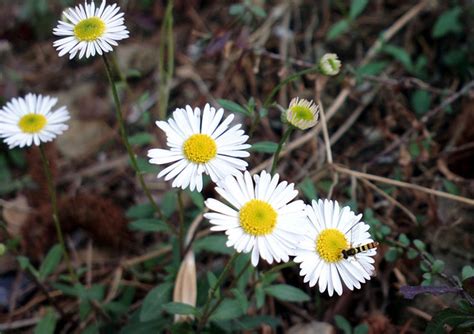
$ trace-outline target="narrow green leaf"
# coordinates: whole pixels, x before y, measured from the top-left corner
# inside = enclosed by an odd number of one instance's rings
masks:
[[[431,94],[428,92],[424,90],[416,90],[411,96],[410,102],[412,107],[417,115],[422,115],[426,113],[429,109],[431,104]]]
[[[39,278],[40,280],[44,280],[46,278],[54,271],[61,261],[63,253],[62,248],[60,244],[55,244],[49,251],[42,263],[39,269]]]
[[[299,187],[307,199],[311,201],[312,200],[317,198],[317,191],[312,180],[308,177],[305,177],[303,181],[299,184]]]
[[[337,22],[331,26],[327,34],[326,38],[330,41],[335,39],[349,30],[350,26],[350,24],[349,20],[345,19],[344,19]]]
[[[188,315],[197,315],[198,313],[196,308],[191,305],[177,302],[171,302],[163,305],[162,304],[162,309],[167,312],[171,314]]]
[[[349,15],[349,17],[353,20],[359,16],[363,11],[367,5],[368,4],[368,0],[352,0]]]
[[[434,26],[433,25],[432,36],[435,38],[440,38],[450,33],[458,33],[462,32],[463,28],[460,20],[460,16],[462,13],[461,7],[457,6],[441,14],[437,20]]]
[[[364,324],[360,324],[355,327],[354,330],[353,334],[367,334],[369,332],[369,328],[367,324],[363,323]]]
[[[261,284],[258,284],[255,289],[256,306],[258,310],[259,309],[262,308],[265,302],[265,292]]]
[[[343,331],[344,334],[352,334],[352,327],[348,320],[344,317],[340,315],[335,315],[334,319],[336,327]]]
[[[249,303],[247,297],[243,292],[238,289],[235,288],[231,290],[233,294],[238,302],[241,308],[243,313],[246,313],[249,306]]]
[[[186,192],[190,197],[192,201],[198,208],[203,209],[204,207],[204,199],[201,193],[197,191],[194,191],[186,190]]]
[[[235,319],[239,317],[244,314],[243,313],[242,308],[240,304],[237,300],[229,299],[224,299],[222,302],[210,318],[211,320],[216,321]]]
[[[221,106],[223,108],[228,111],[242,114],[246,116],[250,116],[249,112],[242,106],[232,101],[223,99],[218,99],[217,101]]]
[[[206,251],[214,253],[223,254],[234,254],[234,249],[226,246],[227,238],[225,235],[211,235],[195,241],[194,244],[194,251],[197,253],[201,251]]]
[[[471,265],[467,265],[462,268],[462,280],[464,280],[471,277],[474,277],[474,267],[470,266]]]
[[[36,326],[34,330],[34,334],[54,334],[56,326],[57,321],[57,317],[52,309],[48,309],[47,313],[46,314],[40,321]]]
[[[443,179],[443,186],[446,190],[448,192],[455,195],[460,195],[461,192],[458,186],[453,182],[446,179]]]
[[[249,150],[254,152],[271,153],[275,153],[276,150],[278,146],[278,144],[273,142],[267,141],[262,141],[260,142],[254,143]]]
[[[302,302],[309,301],[310,297],[305,292],[298,288],[285,284],[280,284],[276,285],[272,285],[264,288],[265,293],[283,301],[298,302]]]
[[[458,310],[447,308],[435,314],[432,319],[428,324],[425,330],[425,333],[445,333],[444,328],[445,324],[449,325],[455,328],[469,320],[474,320],[474,316],[472,314],[468,313]]]
[[[128,224],[128,228],[131,230],[135,231],[150,232],[169,232],[169,229],[165,222],[159,219],[151,218],[142,218],[144,219],[139,219],[132,222]]]
[[[409,72],[411,70],[413,66],[411,58],[409,54],[402,48],[394,45],[388,44],[381,49],[384,53],[391,55],[394,59],[398,60]]]
[[[130,145],[137,145],[141,146],[143,145],[150,144],[153,138],[152,135],[146,132],[142,132],[135,134],[128,137],[128,138]]]
[[[143,301],[139,316],[140,321],[144,322],[149,321],[160,318],[163,304],[171,299],[171,291],[173,284],[171,283],[164,283],[157,286],[150,291],[146,296]]]
[[[152,205],[148,203],[144,203],[146,204],[138,204],[133,206],[128,209],[126,213],[126,217],[133,219],[149,218],[153,217],[154,211],[154,209]]]

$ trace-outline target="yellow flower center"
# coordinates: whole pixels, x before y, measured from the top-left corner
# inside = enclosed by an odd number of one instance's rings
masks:
[[[209,136],[205,134],[194,134],[185,141],[183,145],[183,153],[188,160],[194,163],[205,163],[209,161],[215,157],[217,153],[217,146],[214,140]]]
[[[311,121],[315,118],[310,108],[302,106],[296,105],[292,107],[291,106],[291,111],[293,114],[292,116],[293,120],[298,121]]]
[[[270,204],[261,200],[253,199],[248,202],[240,209],[239,214],[240,224],[244,231],[248,234],[255,236],[260,236],[268,234],[272,232],[276,225],[277,213]]]
[[[23,116],[21,118],[18,123],[19,128],[25,133],[37,133],[42,130],[45,126],[47,122],[47,120],[45,116],[41,114],[37,114],[31,113]]]
[[[321,232],[316,241],[316,250],[322,259],[329,263],[334,263],[339,261],[343,258],[342,251],[349,248],[349,245],[343,233],[337,229],[331,229],[326,229]]]
[[[93,41],[102,36],[105,31],[106,26],[103,20],[98,17],[92,17],[85,19],[76,24],[74,28],[74,35],[81,41]]]

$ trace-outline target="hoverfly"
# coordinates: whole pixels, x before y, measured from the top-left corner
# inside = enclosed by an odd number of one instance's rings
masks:
[[[369,243],[355,247],[352,247],[348,249],[342,250],[342,254],[344,259],[348,259],[350,255],[351,256],[354,256],[359,253],[362,252],[367,251],[371,249],[376,248],[379,244],[378,242],[374,241]]]

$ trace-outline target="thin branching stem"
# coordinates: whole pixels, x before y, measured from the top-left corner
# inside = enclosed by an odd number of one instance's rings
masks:
[[[121,104],[118,95],[117,89],[113,78],[111,65],[106,55],[103,55],[102,59],[103,58],[109,82],[111,86],[113,98],[115,105],[115,109],[117,120],[119,124],[119,129],[121,138],[129,156],[130,162],[139,180],[141,187],[145,193],[150,203],[158,214],[160,218],[164,217],[161,210],[154,200],[148,187],[147,187],[142,174],[138,166],[136,158],[134,153],[129,142],[125,127],[124,121],[121,109]],[[170,226],[171,231],[174,231],[174,229],[168,221],[165,222]]]
[[[77,277],[74,271],[68,251],[66,247],[61,226],[59,218],[57,203],[57,198],[55,186],[54,186],[49,162],[46,156],[43,145],[39,145],[39,149],[43,167],[46,178],[48,190],[50,196],[52,211],[52,215],[53,221],[56,231],[58,240],[61,246],[64,256],[71,278],[73,282],[77,282]]]
[[[198,323],[197,333],[200,333],[206,324],[212,313],[210,310],[211,303],[214,298],[217,291],[224,281],[224,280],[230,271],[234,262],[238,257],[241,253],[235,252],[229,260],[215,283],[209,291],[207,300],[204,306],[202,314]],[[211,310],[213,311],[216,309],[214,308]]]

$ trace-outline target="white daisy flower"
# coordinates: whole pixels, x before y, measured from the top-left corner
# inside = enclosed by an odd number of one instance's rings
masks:
[[[112,46],[118,46],[117,41],[125,39],[129,37],[129,33],[124,23],[123,12],[119,12],[120,8],[115,3],[111,5],[106,6],[106,1],[103,0],[100,7],[96,8],[95,2],[81,4],[73,8],[69,8],[63,12],[63,15],[69,22],[60,21],[56,28],[53,29],[53,34],[59,36],[67,36],[55,41],[53,45],[59,53],[60,57],[68,53],[70,59],[74,58],[78,53],[79,60],[84,56],[88,58],[97,54],[101,55],[113,50]]]
[[[319,281],[319,292],[323,292],[327,289],[331,297],[335,291],[341,296],[343,289],[341,281],[351,290],[360,288],[362,283],[369,280],[374,270],[374,261],[373,257],[376,253],[376,249],[360,250],[352,247],[370,244],[376,246],[368,232],[369,225],[361,221],[362,214],[356,215],[347,206],[341,209],[337,202],[326,200],[313,201],[312,205],[306,205],[306,212],[310,221],[307,225],[307,230],[297,249],[294,261],[300,263],[300,275],[304,277],[304,282],[308,282],[311,287]]]
[[[224,231],[228,237],[227,246],[236,248],[237,252],[251,253],[251,262],[256,267],[260,257],[269,263],[289,260],[289,255],[294,255],[294,250],[301,238],[308,223],[304,208],[304,202],[300,200],[292,201],[298,195],[298,191],[294,189],[294,183],[289,184],[285,181],[279,183],[279,174],[272,176],[263,170],[260,175],[254,175],[254,184],[248,170],[243,175],[229,176],[214,189],[230,204],[225,204],[215,199],[207,199],[205,204],[212,212],[203,215],[214,225],[210,230],[217,231]]]
[[[70,118],[69,114],[65,106],[61,107],[53,112],[52,107],[57,103],[57,99],[49,96],[36,95],[31,93],[22,98],[14,98],[5,105],[0,111],[0,138],[4,138],[4,142],[11,148],[18,146],[19,147],[31,146],[34,143],[37,147],[42,142],[48,142],[53,140],[56,136],[61,134],[68,129],[68,125],[64,123]]]
[[[286,112],[286,119],[288,123],[299,129],[304,130],[312,127],[316,125],[318,121],[319,116],[320,106],[311,101],[297,97],[291,100],[288,110]]]
[[[152,164],[162,164],[173,163],[158,174],[158,178],[165,176],[166,181],[174,178],[172,186],[184,189],[189,187],[192,192],[195,188],[200,192],[203,187],[202,173],[208,174],[215,183],[229,175],[237,175],[240,170],[245,170],[248,164],[240,157],[246,157],[250,155],[245,149],[250,148],[250,144],[245,144],[249,137],[240,129],[241,124],[235,125],[229,129],[230,124],[234,117],[232,114],[221,122],[224,112],[222,108],[217,110],[206,103],[202,116],[199,108],[192,109],[188,104],[185,109],[179,108],[174,111],[172,116],[167,122],[158,120],[155,124],[167,134],[167,144],[171,149],[152,149],[147,152]]]

